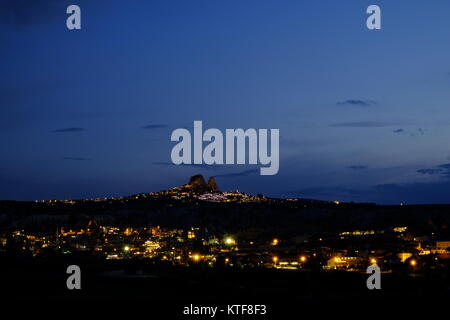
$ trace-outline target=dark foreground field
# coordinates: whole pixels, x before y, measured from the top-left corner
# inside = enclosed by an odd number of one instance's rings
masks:
[[[382,290],[369,291],[366,286],[367,275],[347,272],[309,272],[266,269],[257,270],[215,269],[204,267],[177,267],[160,265],[137,269],[144,271],[136,274],[136,265],[122,261],[109,263],[61,260],[55,261],[31,261],[2,262],[0,278],[2,294],[2,310],[11,309],[17,315],[30,313],[34,316],[42,315],[48,318],[59,318],[63,315],[98,316],[111,318],[127,316],[142,316],[146,319],[210,319],[210,316],[183,316],[183,308],[192,304],[198,306],[217,306],[225,310],[228,304],[267,304],[267,315],[249,315],[243,316],[219,314],[214,319],[301,319],[313,314],[320,318],[326,315],[337,317],[352,318],[372,314],[383,316],[411,314],[424,309],[430,316],[440,310],[444,310],[450,295],[448,277],[416,277],[393,275],[382,275]],[[82,289],[70,291],[66,288],[66,266],[77,263],[82,269]]]

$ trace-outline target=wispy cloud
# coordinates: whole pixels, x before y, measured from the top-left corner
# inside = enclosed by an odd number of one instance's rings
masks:
[[[76,127],[67,127],[69,128],[65,128],[53,130],[50,132],[57,133],[61,133],[76,132],[80,132],[85,130],[84,128]]]
[[[368,107],[377,105],[377,102],[375,101],[370,100],[352,99],[348,99],[348,100],[337,102],[336,104],[340,106],[351,106]]]
[[[177,165],[173,163],[169,162],[153,162],[152,164],[156,165],[167,166],[181,166],[192,167],[208,169],[216,169],[217,167],[216,165],[198,164],[181,164]]]
[[[398,134],[403,133],[404,133],[404,129],[400,128],[398,129],[396,129],[391,132]]]
[[[64,157],[63,160],[81,161],[87,161],[92,160],[91,158],[79,157]]]
[[[421,136],[425,135],[425,133],[429,130],[421,128],[418,128],[414,131],[416,132],[414,132],[409,135],[413,137],[417,136]]]
[[[336,123],[329,125],[332,127],[358,127],[362,128],[379,127],[386,127],[394,125],[392,123],[377,121],[362,121],[360,122],[348,122]]]
[[[216,177],[229,178],[246,176],[259,173],[259,169],[248,169],[250,170],[246,170],[239,172],[223,174],[216,175]]]
[[[149,124],[151,125],[147,125],[143,127],[144,129],[148,130],[159,129],[163,128],[167,128],[168,126],[164,124]]]
[[[431,168],[429,168],[421,169],[417,170],[417,173],[425,175],[435,175],[446,178],[450,178],[450,163],[445,163],[447,164],[443,164],[435,166]]]
[[[421,169],[417,170],[417,173],[424,174],[432,175],[439,174],[443,171],[440,169],[433,169],[429,168],[431,169]]]
[[[366,165],[352,165],[347,167],[350,169],[357,170],[367,169],[369,167]]]
[[[225,170],[223,166],[219,165],[196,164],[184,164],[176,165],[170,162],[154,162],[151,164],[163,166],[182,167],[189,167],[208,170],[214,170],[214,172],[222,172]],[[225,178],[230,178],[247,176],[255,174],[259,174],[259,169],[249,169],[247,170],[242,170],[244,171],[225,173],[217,174],[213,175],[216,177]]]

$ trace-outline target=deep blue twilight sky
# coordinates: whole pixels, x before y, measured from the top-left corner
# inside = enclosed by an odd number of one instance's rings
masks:
[[[201,173],[208,177],[214,174],[221,190],[235,189],[274,196],[311,198],[348,201],[372,201],[382,203],[450,203],[450,0],[355,1],[195,0],[116,1],[58,0],[1,0],[0,9],[0,199],[34,200],[39,199],[62,199],[122,195],[159,190],[186,183],[190,175]],[[205,128],[280,128],[280,170],[277,176],[259,176],[259,166],[191,167],[170,165],[170,131],[180,127],[192,128],[193,120],[202,120]],[[82,11],[82,31],[67,31],[65,9],[70,4],[78,4]],[[366,27],[366,7],[376,3],[382,8],[382,31],[369,31]]]

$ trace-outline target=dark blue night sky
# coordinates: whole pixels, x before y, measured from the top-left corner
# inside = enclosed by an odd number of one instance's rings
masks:
[[[450,203],[450,4],[449,0],[423,1],[294,1],[256,0],[236,1],[214,0],[171,1],[1,0],[0,5],[0,199],[28,200],[97,197],[156,191],[185,183],[193,174],[214,175],[221,190],[235,189],[274,196],[388,203]],[[280,128],[280,172],[274,176],[259,176],[259,166],[177,167],[170,163],[171,131],[181,127],[192,128],[193,120],[202,120],[205,128]],[[82,31],[69,31],[66,27],[66,6],[77,3],[82,9]],[[366,7],[376,3],[382,8],[382,31],[369,31],[366,27]]]

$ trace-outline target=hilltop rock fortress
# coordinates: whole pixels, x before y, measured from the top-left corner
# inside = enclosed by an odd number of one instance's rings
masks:
[[[206,183],[204,177],[201,175],[195,175],[190,177],[189,181],[190,182],[182,187],[186,188],[195,189],[195,191],[212,192],[218,192],[219,190],[214,177],[210,177],[208,181],[208,183]]]
[[[214,192],[219,191],[219,190],[214,177],[212,176],[211,176],[208,181],[208,185]]]

